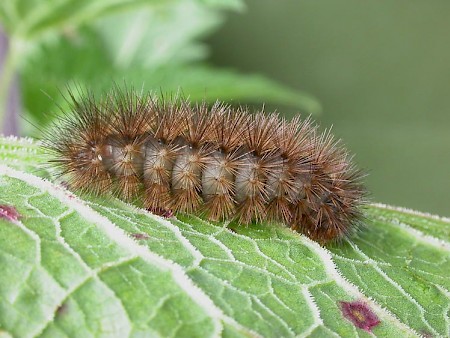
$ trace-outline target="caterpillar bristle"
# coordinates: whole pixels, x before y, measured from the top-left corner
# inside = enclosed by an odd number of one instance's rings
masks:
[[[212,108],[212,115],[214,119],[211,135],[211,142],[215,143],[218,149],[225,153],[235,152],[238,148],[242,141],[242,139],[246,130],[248,115],[241,110],[234,110],[227,106],[217,101]]]
[[[246,142],[248,148],[258,156],[262,156],[271,152],[276,151],[276,135],[280,124],[278,114],[267,114],[263,111],[250,115],[246,126],[247,138]]]
[[[72,112],[59,119],[45,136],[44,145],[55,154],[52,161],[68,179],[70,188],[100,194],[110,193],[127,201],[138,201],[149,210],[160,210],[167,214],[174,212],[198,213],[214,221],[234,219],[243,224],[266,221],[281,222],[321,243],[339,240],[353,232],[360,220],[365,191],[361,182],[363,174],[356,169],[349,154],[328,130],[321,134],[309,118],[302,120],[298,115],[289,121],[275,113],[258,112],[252,115],[241,107],[236,109],[219,101],[210,106],[205,102],[192,104],[178,95],[158,98],[151,95],[141,95],[132,90],[117,88],[98,100],[91,93],[82,93],[80,100],[69,92]]]

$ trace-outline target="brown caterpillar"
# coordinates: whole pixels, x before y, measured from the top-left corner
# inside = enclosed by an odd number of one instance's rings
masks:
[[[321,243],[342,238],[351,232],[362,218],[360,208],[364,201],[364,188],[361,182],[362,173],[355,168],[348,153],[328,132],[320,133],[310,119],[302,120],[298,116],[289,121],[274,113],[257,112],[252,114],[241,108],[235,109],[219,101],[210,107],[204,102],[192,104],[183,98],[158,99],[149,94],[141,96],[132,90],[116,89],[97,101],[92,94],[85,93],[77,100],[71,92],[70,99],[72,113],[61,117],[46,134],[44,144],[54,155],[53,161],[68,178],[69,187],[99,194],[110,192],[126,201],[140,200],[144,207],[150,210],[171,210],[175,212],[200,213],[212,220],[236,219],[241,224],[265,220],[281,222]]]

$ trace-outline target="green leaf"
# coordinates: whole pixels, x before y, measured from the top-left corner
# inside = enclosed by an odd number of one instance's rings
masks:
[[[75,27],[108,14],[128,11],[137,8],[143,8],[151,6],[165,6],[175,4],[182,4],[189,3],[211,8],[224,9],[242,10],[244,7],[242,0],[195,0],[191,1],[175,0],[48,0],[44,1],[36,0],[11,0],[0,3],[0,20],[8,31],[12,34],[21,36],[25,38],[34,38],[38,35],[42,35],[51,30],[61,30],[69,26]]]
[[[107,52],[104,41],[95,31],[87,29],[81,32],[84,42],[76,43],[68,38],[55,45],[46,45],[30,59],[24,69],[22,80],[25,106],[39,127],[51,122],[48,113],[58,111],[59,106],[66,106],[60,91],[64,92],[67,83],[73,82],[99,95],[109,90],[116,84],[126,83],[127,87],[133,87],[148,91],[152,91],[156,94],[181,91],[192,100],[204,100],[213,102],[219,99],[229,103],[274,103],[291,105],[309,114],[315,114],[321,111],[320,104],[312,96],[292,89],[260,75],[252,74],[245,75],[232,70],[211,68],[200,63],[171,62],[167,64],[157,61],[158,57],[148,55],[149,59],[155,60],[155,64],[125,67],[117,67]]]
[[[239,9],[240,1],[226,2],[220,0],[188,1],[170,1],[163,4],[158,1],[141,2],[137,1],[127,1],[127,11],[108,11],[114,2],[109,5],[99,0],[91,4],[83,2],[74,5],[71,1],[62,2],[53,9],[57,12],[70,9],[75,17],[79,11],[84,12],[93,7],[101,9],[102,15],[97,16],[87,23],[76,28],[66,22],[67,29],[58,33],[58,38],[43,42],[37,41],[32,53],[28,53],[21,70],[21,83],[26,112],[31,115],[31,120],[41,128],[51,121],[51,113],[57,112],[65,103],[60,91],[64,92],[68,83],[73,83],[99,94],[111,89],[117,83],[160,93],[174,92],[181,90],[193,100],[206,100],[212,103],[218,99],[233,103],[273,103],[293,106],[309,114],[319,113],[321,108],[316,99],[309,95],[292,89],[260,75],[254,74],[240,74],[234,70],[216,69],[199,62],[207,56],[206,46],[198,40],[216,29],[222,21],[221,13],[216,9]],[[23,20],[32,13],[25,12]],[[37,134],[28,128],[28,134]],[[68,15],[67,20],[75,20]],[[19,20],[16,25],[24,24]]]
[[[96,81],[89,82],[89,78],[110,77],[112,73],[125,79],[128,70],[141,70],[154,69],[158,66],[185,64],[206,58],[207,48],[197,40],[212,32],[222,21],[222,12],[227,9],[240,10],[243,5],[241,0],[226,1],[220,0],[125,0],[49,0],[45,1],[27,0],[9,0],[0,2],[0,30],[5,33],[9,43],[3,69],[0,75],[0,106],[4,106],[15,76],[20,73],[25,100],[29,98],[28,93],[36,86],[35,82],[30,90],[27,85],[30,78],[32,83],[37,79],[36,75],[51,79],[57,78],[59,87],[51,87],[51,93],[64,88],[68,82],[75,81],[79,78],[86,80],[86,87],[95,89]],[[34,124],[47,119],[41,115],[49,112],[37,109],[48,107],[45,96],[41,95],[31,105],[25,104],[26,112],[36,116]],[[39,90],[45,90],[54,83],[44,81]],[[77,59],[70,54],[74,47],[78,48]],[[3,129],[3,112],[0,110],[0,129]],[[83,78],[87,70],[90,70],[89,77]],[[52,70],[56,65],[57,71]],[[72,48],[66,49],[69,44]]]
[[[167,220],[112,198],[77,197],[57,184],[43,180],[35,175],[48,172],[46,155],[35,141],[3,137],[0,141],[0,205],[16,208],[21,218],[12,221],[0,220],[0,333],[13,336],[144,336],[265,336],[269,337],[312,336],[366,337],[371,333],[357,327],[343,314],[344,304],[363,304],[364,310],[353,310],[354,318],[367,318],[366,310],[376,314],[380,323],[372,327],[372,334],[381,337],[449,336],[450,283],[450,220],[407,210],[380,205],[370,205],[366,211],[368,225],[350,240],[326,248],[280,225],[256,224],[246,227],[235,224],[212,224],[192,215],[179,215],[174,219]]]
[[[158,94],[180,91],[193,100],[205,100],[211,102],[221,100],[233,103],[273,103],[293,106],[308,114],[320,113],[320,104],[310,95],[300,92],[256,74],[244,75],[232,70],[218,70],[200,62],[206,58],[209,49],[199,40],[209,34],[223,22],[223,9],[242,10],[243,1],[204,0],[181,1],[141,0],[116,1],[96,0],[53,0],[47,1],[13,0],[0,4],[0,20],[7,30],[14,53],[9,59],[14,61],[8,69],[12,75],[0,81],[0,101],[4,100],[14,72],[20,71],[25,112],[24,116],[40,129],[50,122],[53,115],[66,105],[60,91],[64,92],[68,84],[74,83],[97,94],[103,93],[118,83],[125,83],[130,87],[153,91]],[[25,134],[36,135],[36,131],[25,125]]]
[[[0,5],[0,20],[3,24],[5,28],[11,36],[17,36],[29,40],[38,40],[50,33],[55,34],[59,34],[68,27],[75,27],[113,12],[130,10],[138,6],[152,6],[160,4],[162,0],[128,0],[124,1],[110,0],[49,0],[45,1],[33,0],[11,0]],[[169,0],[170,3],[174,1]]]
[[[113,75],[106,70],[96,69],[94,79],[91,74],[86,74],[86,78],[82,78],[83,75],[74,73],[75,85],[89,90],[99,96],[113,89],[115,85],[153,92],[156,96],[171,94],[181,91],[184,96],[189,98],[192,102],[205,100],[211,103],[220,100],[233,105],[238,105],[246,103],[255,103],[260,105],[264,103],[285,104],[292,106],[307,114],[318,114],[322,108],[315,98],[307,94],[295,90],[259,75],[253,74],[245,75],[228,69],[217,69],[200,65],[191,66],[174,66],[160,67],[156,69],[132,69]],[[59,111],[59,107],[69,108],[63,97],[67,97],[66,88],[64,84],[67,79],[60,79],[50,72],[45,75],[37,70],[24,78],[25,98],[25,105],[38,126],[42,127],[50,123],[55,116],[51,114]],[[36,131],[29,126],[29,134],[36,135]]]

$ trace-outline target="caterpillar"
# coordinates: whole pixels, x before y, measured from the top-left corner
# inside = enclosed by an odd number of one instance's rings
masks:
[[[251,113],[244,107],[235,108],[219,101],[209,106],[206,102],[192,103],[178,95],[168,98],[139,93],[131,89],[121,90],[116,88],[98,99],[91,92],[82,92],[77,99],[72,91],[67,98],[70,112],[66,112],[53,123],[44,135],[44,145],[52,154],[51,163],[66,177],[70,188],[99,195],[110,193],[127,202],[134,202],[151,211],[195,213],[214,221],[234,220],[241,224],[266,221],[280,222],[320,243],[339,240],[350,234],[361,223],[365,192],[361,171],[356,168],[347,150],[327,131],[321,133],[310,118],[302,119],[298,115],[290,121],[276,113],[257,112]]]

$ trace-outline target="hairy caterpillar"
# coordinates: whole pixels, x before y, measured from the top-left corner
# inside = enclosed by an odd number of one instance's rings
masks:
[[[209,107],[205,102],[193,103],[178,97],[168,99],[139,94],[131,90],[122,91],[115,89],[97,101],[92,94],[84,93],[79,100],[70,93],[71,113],[59,118],[47,132],[44,143],[54,154],[53,162],[68,179],[69,187],[99,194],[110,192],[126,201],[137,201],[147,209],[204,214],[210,220],[236,219],[241,224],[265,220],[281,222],[321,243],[341,239],[353,230],[361,218],[360,206],[364,203],[364,188],[361,182],[362,173],[355,168],[346,150],[328,132],[320,133],[310,119],[301,120],[298,116],[289,121],[274,113],[257,112],[252,114],[241,108],[235,109],[219,101]]]

